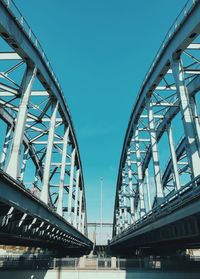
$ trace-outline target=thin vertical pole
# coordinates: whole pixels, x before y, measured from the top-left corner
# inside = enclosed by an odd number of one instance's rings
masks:
[[[101,177],[100,180],[100,244],[102,244],[102,229],[103,215],[103,211],[102,213],[103,209],[103,196],[102,198],[103,192],[103,177]]]

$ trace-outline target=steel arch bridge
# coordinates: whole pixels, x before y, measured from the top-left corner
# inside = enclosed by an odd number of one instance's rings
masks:
[[[87,229],[86,206],[83,176],[79,150],[71,117],[61,88],[48,59],[37,38],[23,16],[16,7],[13,1],[1,0],[0,5],[0,115],[1,130],[0,149],[0,243],[47,247],[58,250],[66,254],[79,254],[87,253],[92,247],[92,243],[87,237]]]
[[[200,1],[188,1],[174,22],[166,36],[145,78],[133,107],[124,141],[118,175],[114,212],[113,237],[110,243],[110,248],[113,254],[131,254],[151,250],[170,250],[187,247],[200,247],[200,120],[199,116],[200,104]]]

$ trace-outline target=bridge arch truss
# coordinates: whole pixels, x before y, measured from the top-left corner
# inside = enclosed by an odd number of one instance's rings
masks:
[[[200,108],[200,23],[200,1],[188,1],[169,30],[145,78],[133,108],[126,133],[123,146],[118,175],[115,201],[114,216],[113,239],[111,243],[111,247],[123,242],[129,233],[138,227],[140,223],[157,211],[161,211],[161,207],[169,203],[172,198],[179,197],[191,187],[191,194],[199,190],[200,164],[200,120],[199,116]]]
[[[19,231],[19,235],[24,235],[23,239],[27,239],[27,235],[31,236],[32,241],[40,245],[41,238],[44,244],[46,239],[55,246],[59,244],[61,247],[82,248],[87,250],[91,248],[91,243],[87,238],[87,222],[85,192],[81,160],[73,123],[60,85],[47,57],[37,38],[21,13],[12,1],[0,0],[0,7],[0,87],[1,151],[0,161],[1,175],[1,189],[0,200],[1,214],[0,233],[1,239],[5,242],[5,236],[13,235],[15,230]],[[15,200],[14,195],[17,188],[19,200]],[[43,217],[40,213],[42,207],[45,212]]]

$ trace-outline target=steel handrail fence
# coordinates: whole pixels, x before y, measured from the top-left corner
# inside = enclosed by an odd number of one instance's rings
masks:
[[[152,270],[157,269],[183,269],[196,268],[200,269],[200,257],[180,256],[173,257],[169,258],[164,258],[157,256],[152,256],[144,258],[132,258],[128,259],[120,258],[114,258],[116,263],[112,266],[112,259],[114,259],[110,257],[104,258],[84,258],[85,265],[81,264],[81,258],[26,258],[22,257],[17,258],[13,257],[0,257],[0,270],[29,270],[27,269],[36,270],[74,270],[116,270],[137,269],[135,270],[150,269]],[[93,266],[88,266],[87,262],[93,260],[94,262]]]
[[[110,243],[116,241],[121,238],[126,237],[134,231],[138,230],[143,227],[155,220],[161,218],[165,215],[170,213],[171,212],[176,210],[181,207],[186,203],[200,196],[200,175],[199,175],[178,190],[176,190],[172,196],[168,199],[164,199],[163,202],[156,206],[154,208],[139,219],[133,224],[129,225],[127,228],[117,235],[113,237]]]
[[[168,44],[172,37],[177,31],[179,27],[182,23],[183,21],[191,11],[196,4],[200,1],[198,0],[188,0],[178,15],[173,22],[166,34],[162,42],[161,43],[160,47],[154,57],[153,61],[150,66],[147,72],[143,81],[142,85],[144,85],[144,84],[150,75],[153,70],[153,69],[160,57],[162,52],[164,49]]]

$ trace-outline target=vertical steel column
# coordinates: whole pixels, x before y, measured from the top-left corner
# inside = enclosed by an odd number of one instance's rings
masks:
[[[66,128],[65,133],[63,139],[62,159],[61,164],[60,178],[59,191],[58,198],[57,213],[62,216],[63,216],[63,198],[64,184],[65,176],[66,164],[67,150],[68,144],[69,132],[69,128],[70,127]]]
[[[39,176],[39,170],[37,169],[35,170],[35,174],[34,183],[32,183],[36,186],[38,186]]]
[[[154,122],[154,117],[151,102],[151,100],[149,100],[148,106],[148,110],[149,130],[151,143],[152,153],[152,157],[155,180],[156,190],[156,196],[159,200],[159,198],[163,198],[163,191],[162,180],[161,175],[159,158],[158,154],[158,150],[156,134]]]
[[[118,235],[120,231],[120,225],[119,218],[119,214],[116,210],[115,215],[115,235]]]
[[[173,167],[175,183],[177,191],[178,190],[179,190],[181,186],[179,175],[178,168],[176,153],[174,143],[173,137],[173,133],[171,124],[169,124],[169,126],[167,130],[169,144],[171,155]]]
[[[182,64],[180,60],[171,59],[171,64],[173,75],[175,80],[177,91],[180,101],[180,107],[182,116],[183,124],[187,142],[187,152],[188,158],[190,162],[192,173],[193,178],[194,178],[200,174],[200,167],[199,169],[200,164],[199,149],[198,143],[196,139],[196,133],[192,114],[191,110],[191,106],[189,101],[189,97],[188,93],[187,88],[184,81],[184,72]]]
[[[122,172],[122,180],[123,196],[123,214],[124,212],[123,217],[123,226],[125,229],[128,225],[127,214],[127,208],[126,193],[126,185],[125,172],[125,168]]]
[[[53,102],[52,106],[53,108],[53,112],[51,118],[49,130],[48,141],[47,145],[45,163],[43,176],[41,196],[41,200],[47,204],[48,204],[49,192],[49,182],[50,174],[51,162],[53,146],[55,129],[56,120],[56,116],[58,108],[58,102],[56,103]]]
[[[74,222],[73,220],[74,227],[78,228],[77,227],[77,219],[78,203],[78,194],[79,186],[80,174],[80,170],[79,168],[76,172],[76,181],[75,196],[75,201],[74,216]]]
[[[71,213],[72,211],[72,198],[74,182],[74,175],[75,161],[75,157],[76,151],[75,146],[74,148],[71,155],[71,160],[70,177],[69,191],[68,200],[68,219],[67,217],[68,222],[72,223]]]
[[[23,140],[24,133],[27,116],[28,106],[32,88],[33,83],[37,72],[36,68],[31,68],[27,67],[27,68],[24,75],[21,87],[22,87],[22,95],[16,122],[13,139],[12,144],[11,152],[8,163],[6,172],[14,178],[17,179],[19,174],[20,153]]]
[[[30,147],[26,146],[24,152],[22,164],[21,170],[20,181],[22,181],[23,183],[24,177],[26,166],[27,161],[29,152],[29,148]]]
[[[82,204],[83,194],[83,190],[80,190],[79,197],[79,213],[78,228],[79,232],[81,229],[81,223],[82,209]]]
[[[147,197],[149,211],[153,210],[152,209],[151,199],[150,190],[149,175],[149,171],[147,167],[145,171],[146,183]]]
[[[138,178],[139,196],[140,203],[140,207],[139,212],[140,218],[146,213],[145,209],[144,196],[143,182],[142,167],[141,157],[139,141],[139,134],[138,127],[135,132],[135,137],[136,155],[137,168]]]
[[[130,201],[131,217],[131,223],[135,222],[134,221],[134,207],[133,192],[133,187],[132,174],[131,163],[131,159],[130,154],[131,156],[131,151],[129,147],[127,154],[127,158],[128,172],[129,183],[130,197]]]
[[[197,106],[195,98],[195,96],[191,96],[193,97],[190,97],[190,100],[192,112],[194,119],[195,126],[196,130],[196,132],[198,139],[198,145],[200,150],[200,124],[198,112]]]
[[[118,205],[120,206],[119,211],[119,222],[120,228],[120,232],[123,231],[123,212],[121,206],[122,205]]]
[[[4,169],[6,160],[6,155],[8,151],[9,143],[10,142],[13,128],[13,125],[9,126],[8,124],[6,131],[5,141],[4,142],[3,149],[0,162],[0,168],[3,169]]]
[[[82,212],[82,216],[81,229],[82,234],[85,234],[85,212]]]

